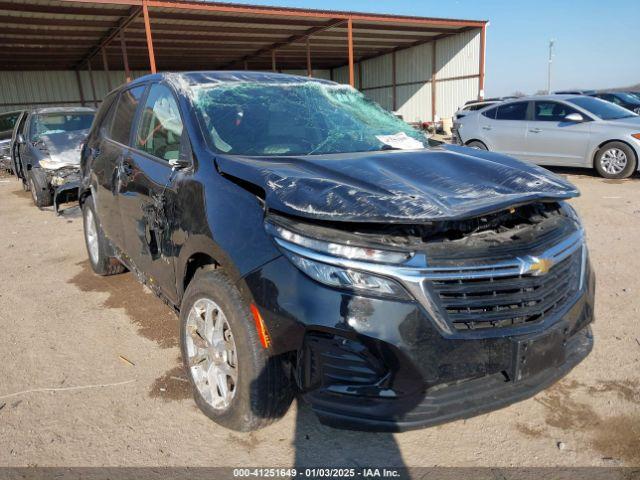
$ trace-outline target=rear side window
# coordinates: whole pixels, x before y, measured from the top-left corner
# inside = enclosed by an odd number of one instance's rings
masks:
[[[481,114],[486,117],[491,119],[495,119],[496,118],[497,106],[496,108],[492,108],[482,112]]]
[[[177,103],[170,89],[163,85],[156,84],[152,86],[146,100],[135,142],[135,147],[156,157],[167,161],[178,159],[183,126]]]
[[[109,138],[124,145],[128,145],[129,143],[131,129],[136,110],[139,102],[145,89],[145,86],[139,86],[123,91],[118,99],[112,119],[109,134]]]
[[[517,102],[501,105],[497,109],[496,120],[525,120],[528,106],[528,102]]]

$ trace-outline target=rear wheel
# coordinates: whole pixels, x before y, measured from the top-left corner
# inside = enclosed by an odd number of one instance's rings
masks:
[[[28,190],[30,190],[34,204],[39,208],[47,207],[53,205],[53,197],[49,185],[32,172],[29,172],[28,177]]]
[[[627,145],[621,142],[609,142],[602,147],[596,154],[595,161],[595,168],[601,177],[613,179],[621,179],[626,178],[632,175],[636,168],[636,158],[632,149]]]
[[[477,149],[482,150],[488,150],[487,146],[482,142],[477,140],[472,140],[467,143],[466,146]]]
[[[116,258],[109,255],[108,241],[101,229],[99,222],[95,213],[95,209],[92,198],[90,196],[85,199],[82,207],[85,242],[91,266],[94,272],[100,275],[106,276],[121,273],[126,269]]]
[[[291,402],[293,391],[281,359],[272,355],[260,342],[249,306],[243,300],[237,288],[220,269],[205,267],[196,272],[186,291],[181,306],[181,348],[184,365],[193,387],[194,399],[201,410],[215,422],[227,428],[240,431],[249,431],[262,428],[286,413]]]

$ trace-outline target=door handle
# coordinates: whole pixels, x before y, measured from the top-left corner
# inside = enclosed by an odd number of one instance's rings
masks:
[[[482,126],[482,129],[485,130],[492,130],[492,127],[488,126]]]
[[[529,132],[534,133],[540,133],[542,130],[539,128],[532,128],[534,129],[529,129]]]

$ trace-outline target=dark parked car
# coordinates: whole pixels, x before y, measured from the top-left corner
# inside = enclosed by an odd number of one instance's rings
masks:
[[[427,147],[427,138],[347,85],[295,76],[252,72],[200,72],[144,76],[110,94],[103,102],[83,149],[80,195],[88,254],[94,272],[105,276],[129,269],[181,314],[181,351],[198,406],[211,418],[230,429],[254,430],[286,412],[294,391],[299,390],[323,422],[340,427],[380,430],[410,429],[483,413],[531,396],[561,378],[591,351],[594,286],[580,219],[565,201],[579,194],[569,182],[543,169],[499,154],[455,146]]]
[[[95,113],[94,109],[83,107],[49,107],[30,111],[18,125],[14,137],[13,153],[15,160],[17,175],[22,179],[24,188],[31,191],[34,204],[40,208],[53,205],[55,196],[64,192],[66,201],[77,197],[77,193],[81,147],[93,120]]]
[[[23,111],[4,112],[0,114],[0,169],[9,170],[13,173],[15,173],[11,157],[11,140],[15,125],[20,117],[23,113]]]
[[[637,114],[640,114],[640,99],[633,95],[629,93],[623,92],[598,92],[590,94],[591,96],[605,100],[627,109]]]

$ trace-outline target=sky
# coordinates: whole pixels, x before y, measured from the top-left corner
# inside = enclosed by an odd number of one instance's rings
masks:
[[[418,0],[373,1],[357,0],[234,0],[239,3],[411,15],[436,17],[489,20],[487,35],[485,96],[506,96],[517,91],[530,94],[547,88],[548,40],[555,39],[555,53],[552,66],[552,90],[567,89],[599,89],[628,86],[640,83],[640,0],[512,0]]]

